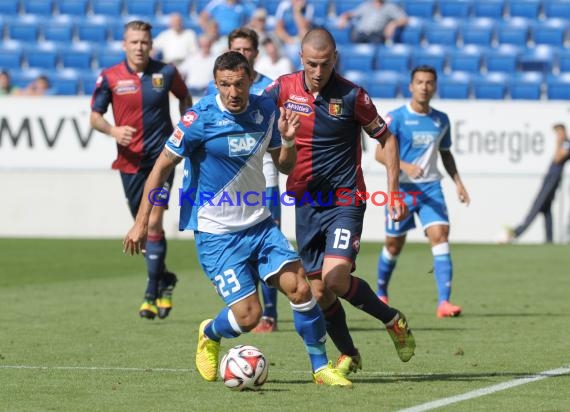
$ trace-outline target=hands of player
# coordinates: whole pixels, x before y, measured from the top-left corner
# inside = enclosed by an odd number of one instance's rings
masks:
[[[409,210],[404,202],[395,199],[394,204],[388,204],[387,207],[388,213],[391,220],[396,222],[401,221],[409,214]]]
[[[464,186],[461,183],[456,185],[456,188],[458,196],[460,202],[466,204],[466,206],[469,206],[470,202],[470,197],[467,191]]]
[[[404,172],[411,178],[413,179],[417,179],[423,177],[423,173],[424,173],[423,169],[419,166],[414,164],[406,163],[404,166],[401,161],[401,167]]]
[[[290,110],[287,110],[280,106],[280,117],[278,123],[278,129],[283,139],[290,141],[295,139],[295,136],[300,126],[300,121],[299,114]]]
[[[133,137],[137,130],[136,128],[129,126],[115,126],[111,128],[110,135],[114,137],[118,144],[122,146],[128,146],[132,140]]]
[[[147,237],[148,231],[148,226],[135,223],[129,231],[125,237],[123,241],[123,253],[130,253],[131,256],[135,254],[139,254],[141,252],[145,253],[145,245]]]

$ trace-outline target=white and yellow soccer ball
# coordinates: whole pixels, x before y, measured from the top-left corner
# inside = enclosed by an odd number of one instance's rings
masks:
[[[268,374],[268,363],[263,353],[256,347],[249,345],[239,345],[230,349],[222,358],[219,369],[220,376],[226,386],[233,390],[259,390],[266,381]]]

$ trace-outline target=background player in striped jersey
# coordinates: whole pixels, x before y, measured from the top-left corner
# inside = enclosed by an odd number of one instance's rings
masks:
[[[192,103],[192,99],[176,67],[149,58],[152,47],[151,24],[141,21],[131,21],[125,25],[123,47],[127,58],[120,63],[103,71],[98,79],[91,103],[90,123],[93,128],[114,138],[117,142],[118,156],[111,167],[120,171],[123,186],[132,217],[136,216],[140,204],[144,183],[173,128],[170,116],[169,95],[171,91],[177,98],[181,115]],[[150,219],[149,236],[146,245],[147,285],[139,314],[143,318],[154,319],[157,314],[161,318],[166,318],[172,308],[172,292],[177,280],[176,276],[167,270],[165,262],[167,246],[163,228],[163,214],[167,203],[167,199],[162,206],[153,207]],[[109,123],[103,116],[112,104],[114,124]],[[165,189],[169,190],[174,177],[173,173],[165,183]]]
[[[406,233],[415,227],[414,214],[418,215],[423,229],[430,242],[433,258],[433,267],[438,293],[438,304],[436,313],[439,318],[458,316],[461,312],[461,307],[449,303],[453,270],[448,238],[449,234],[449,223],[448,214],[440,182],[442,176],[437,167],[438,153],[440,154],[444,167],[455,183],[459,201],[468,205],[470,198],[457,170],[454,158],[450,150],[451,144],[450,123],[447,115],[431,107],[430,102],[436,90],[437,74],[434,68],[429,66],[418,66],[412,72],[409,88],[412,95],[410,102],[389,113],[387,119],[391,131],[398,139],[400,150],[400,190],[404,192],[420,192],[416,201],[410,196],[406,196],[405,200],[411,214],[400,222],[395,222],[386,217],[386,242],[379,258],[378,269],[378,297],[388,303],[388,285],[398,257],[406,241]],[[386,165],[386,152],[378,145],[375,159]]]

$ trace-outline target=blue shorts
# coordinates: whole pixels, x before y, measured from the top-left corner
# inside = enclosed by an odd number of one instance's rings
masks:
[[[275,224],[272,218],[267,218],[262,222],[241,231],[225,234],[217,234],[195,231],[195,241],[201,266],[223,300],[229,306],[255,293],[259,278],[265,282],[273,275],[277,274],[286,264],[301,259],[291,244]]]
[[[266,187],[266,196],[268,200],[266,204],[271,213],[272,217],[279,228],[281,227],[281,208],[280,195],[280,191],[278,186],[271,187]]]
[[[296,206],[296,235],[299,251],[307,276],[320,275],[325,256],[344,259],[353,262],[353,271],[355,267],[354,263],[360,247],[360,239],[362,231],[363,221],[366,205],[356,206],[315,207],[308,205]]]
[[[124,191],[132,217],[136,217],[141,202],[141,198],[143,194],[145,182],[152,169],[149,168],[139,170],[137,173],[126,173],[122,172],[120,173]],[[174,170],[162,187],[170,193],[174,178]],[[168,208],[168,200],[167,198],[165,208]]]
[[[441,186],[440,181],[422,183],[418,184],[406,183],[400,184],[400,191],[407,193],[403,200],[409,209],[409,215],[403,220],[399,222],[395,222],[390,219],[386,209],[386,236],[397,237],[404,236],[408,231],[416,227],[414,216],[417,213],[423,230],[427,229],[430,226],[438,224],[443,225],[449,225],[448,213]],[[412,192],[417,192],[414,199]]]

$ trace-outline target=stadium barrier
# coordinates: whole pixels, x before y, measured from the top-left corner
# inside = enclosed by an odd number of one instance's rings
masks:
[[[0,204],[0,237],[68,237],[81,238],[122,237],[130,226],[131,219],[124,198],[118,173],[109,169],[116,152],[114,140],[89,128],[89,97],[53,97],[37,98],[16,97],[1,99],[0,122],[0,178],[3,194]],[[452,225],[451,238],[457,242],[495,242],[504,224],[514,225],[523,219],[540,185],[552,157],[555,141],[552,125],[565,120],[570,109],[570,103],[549,101],[532,102],[518,101],[464,101],[436,100],[434,106],[450,115],[454,157],[472,199],[471,205],[466,207],[457,201],[453,184],[440,163],[440,171],[444,174],[443,185]],[[374,161],[375,142],[364,137],[362,165],[369,192],[386,190],[386,176],[382,166]],[[567,242],[570,208],[570,186],[566,177],[558,191],[553,208],[555,223],[555,242]],[[382,240],[384,236],[384,208],[369,203],[365,218],[363,240]],[[165,223],[170,237],[191,237],[191,234],[177,232],[178,205],[173,201]],[[540,216],[521,240],[525,242],[542,242],[545,236]],[[294,238],[294,207],[283,206],[283,229],[288,237]],[[406,102],[401,100],[375,100],[381,114]],[[425,241],[422,231],[416,230],[408,234],[411,241]],[[179,168],[174,187],[180,187],[182,173]],[[173,120],[177,121],[176,104],[172,104]],[[285,176],[281,176],[281,189],[285,190]]]

